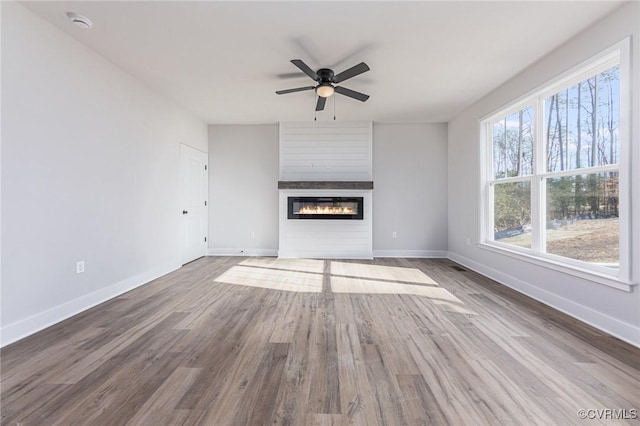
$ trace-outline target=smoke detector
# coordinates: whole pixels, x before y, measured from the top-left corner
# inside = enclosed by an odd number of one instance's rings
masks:
[[[93,25],[91,20],[88,18],[82,15],[72,12],[67,12],[67,16],[71,22],[75,24],[77,26],[84,29],[91,29]]]

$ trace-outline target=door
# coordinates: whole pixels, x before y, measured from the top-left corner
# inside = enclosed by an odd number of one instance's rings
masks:
[[[207,202],[208,194],[208,185],[207,154],[186,145],[180,143],[180,164],[181,198],[182,240],[182,263],[184,264],[206,255],[207,249],[207,234],[208,212]]]

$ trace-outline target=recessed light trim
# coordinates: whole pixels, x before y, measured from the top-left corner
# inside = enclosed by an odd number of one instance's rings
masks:
[[[67,12],[67,16],[69,20],[77,26],[83,29],[91,29],[93,25],[92,21],[88,18],[82,15],[78,14],[74,12]]]

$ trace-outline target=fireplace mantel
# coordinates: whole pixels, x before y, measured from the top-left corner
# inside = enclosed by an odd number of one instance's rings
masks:
[[[319,189],[334,189],[338,190],[342,189],[347,190],[373,190],[373,181],[278,181],[278,189],[296,190]]]

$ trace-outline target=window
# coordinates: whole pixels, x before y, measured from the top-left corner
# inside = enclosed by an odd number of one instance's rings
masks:
[[[629,44],[627,39],[564,76],[482,121],[481,129],[484,146],[482,194],[483,211],[481,240],[484,246],[544,263],[565,271],[602,277],[596,280],[622,288],[618,283],[630,283],[629,249],[628,230],[629,212],[620,206],[629,206],[627,197],[629,183],[621,177],[628,176],[628,122],[625,115],[629,110],[626,59]]]

